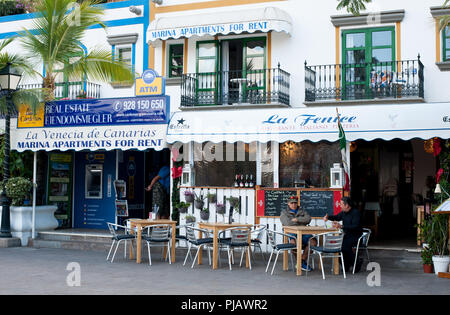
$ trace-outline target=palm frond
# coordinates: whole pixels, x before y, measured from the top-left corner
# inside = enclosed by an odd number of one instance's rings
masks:
[[[338,4],[337,9],[340,10],[346,8],[347,12],[357,16],[360,15],[361,11],[366,9],[365,3],[370,3],[373,1],[371,0],[338,0]]]
[[[130,66],[126,63],[113,59],[111,51],[104,49],[94,49],[85,56],[81,57],[76,61],[68,65],[64,69],[69,76],[69,78],[78,78],[86,76],[88,80],[108,82],[115,81],[134,81],[135,75],[130,68]]]

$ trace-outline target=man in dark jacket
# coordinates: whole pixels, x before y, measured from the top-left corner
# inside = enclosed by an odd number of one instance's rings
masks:
[[[344,237],[342,246],[343,258],[344,258],[345,270],[349,270],[353,265],[355,254],[352,249],[356,246],[359,238],[362,234],[362,230],[360,222],[361,216],[359,211],[355,208],[353,208],[353,203],[349,197],[343,197],[341,200],[341,205],[342,211],[338,214],[334,216],[328,216],[328,214],[323,218],[325,222],[328,220],[334,221],[333,223],[333,227],[341,229],[344,231]],[[358,272],[362,264],[362,260],[358,261],[356,266],[355,271]],[[338,222],[342,220],[342,225]]]
[[[298,207],[298,196],[291,196],[288,200],[288,205],[287,209],[282,210],[280,216],[280,220],[283,226],[307,225],[311,222],[311,217],[308,212]],[[309,248],[308,243],[312,235],[302,235],[302,245],[303,249],[302,260],[302,270],[306,270],[310,271],[312,269],[307,265],[306,261],[308,254]],[[316,246],[317,244],[316,240],[312,238],[311,243],[312,246]],[[290,242],[295,244],[295,239],[291,237]]]

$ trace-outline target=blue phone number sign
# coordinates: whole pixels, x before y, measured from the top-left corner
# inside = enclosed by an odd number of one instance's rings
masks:
[[[115,98],[107,99],[92,99],[56,101],[46,104],[44,115],[44,127],[92,126],[105,125],[136,124],[167,124],[170,112],[170,100],[168,96],[151,96],[149,97]]]

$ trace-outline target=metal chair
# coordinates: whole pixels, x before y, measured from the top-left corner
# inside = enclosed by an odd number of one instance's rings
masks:
[[[326,232],[328,233],[314,234],[310,240],[314,237],[317,241],[322,235],[323,239],[322,246],[311,246],[310,242],[309,240],[309,245],[310,251],[308,252],[308,256],[307,265],[309,266],[310,253],[312,250],[312,254],[318,254],[320,259],[320,263],[322,274],[323,279],[325,279],[324,269],[323,262],[323,258],[334,258],[337,253],[341,259],[342,266],[344,278],[346,278],[343,256],[342,251],[342,246],[344,234],[343,232]],[[306,275],[308,272],[306,270]]]
[[[186,235],[188,242],[188,251],[185,258],[183,265],[185,265],[187,260],[187,258],[190,254],[190,251],[193,246],[197,247],[197,251],[192,264],[191,268],[193,268],[199,252],[202,248],[202,247],[206,246],[208,247],[208,251],[209,263],[211,266],[211,260],[210,247],[212,246],[213,242],[213,238],[209,237],[203,238],[197,238],[195,231],[200,232],[207,234],[205,235],[209,235],[209,231],[204,229],[197,228],[192,226],[186,226]]]
[[[247,249],[247,253],[249,261],[249,266],[251,271],[251,259],[249,239],[251,236],[251,231],[249,228],[241,227],[234,227],[236,228],[231,228],[221,231],[221,233],[225,234],[230,231],[231,238],[223,238],[222,245],[228,248],[227,249],[229,265],[230,270],[232,270],[232,258],[234,249],[241,248],[241,254],[240,265],[241,267],[245,249]]]
[[[251,232],[252,235],[251,244],[253,247],[252,253],[253,259],[254,261],[255,259],[253,252],[256,251],[256,248],[259,248],[260,252],[263,257],[265,261],[265,257],[261,247],[262,241],[263,236],[267,228],[265,225],[261,224],[257,224],[253,226],[253,230]]]
[[[276,240],[276,236],[279,235],[283,237],[285,236],[289,238],[294,238],[296,241],[296,236],[291,235],[267,229],[266,228],[266,232],[269,240],[269,244],[272,248],[272,252],[271,252],[267,266],[265,272],[267,272],[274,252],[276,251],[276,256],[272,269],[271,274],[272,276],[278,257],[279,253],[283,251],[290,251],[291,257],[291,263],[294,270],[295,270],[293,260],[293,254],[292,250],[296,250],[297,246],[296,244],[289,243],[285,243],[277,244]]]
[[[359,250],[360,249],[364,249],[366,252],[367,258],[370,263],[370,259],[368,251],[368,244],[371,233],[371,230],[367,228],[362,228],[363,232],[361,236],[359,237],[356,248],[355,257],[353,268],[353,275],[355,272],[356,264],[358,256]]]
[[[157,224],[159,225],[148,226],[142,229],[142,240],[147,242],[148,253],[149,261],[149,265],[152,265],[150,247],[161,247],[164,249],[167,245],[167,250],[168,254],[169,264],[171,264],[171,239],[169,235],[171,229],[171,225],[167,224]],[[146,230],[147,234],[145,235]]]
[[[116,242],[117,242],[117,244],[114,253],[112,257],[111,262],[112,263],[116,254],[117,250],[119,246],[120,242],[125,241],[125,246],[128,241],[132,241],[136,239],[136,235],[130,233],[132,230],[128,227],[108,222],[107,221],[108,228],[112,236],[113,243],[112,241],[112,243],[107,257],[106,260],[109,260],[110,255],[113,248]],[[120,230],[123,229],[125,233],[119,233],[115,230],[118,229]],[[124,248],[124,258],[126,258],[126,245]],[[132,243],[131,245],[131,251],[133,248]]]

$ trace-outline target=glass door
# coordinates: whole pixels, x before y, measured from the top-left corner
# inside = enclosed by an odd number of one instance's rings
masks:
[[[343,99],[365,99],[380,96],[388,96],[389,94],[395,68],[395,31],[394,27],[385,27],[387,28],[364,29],[343,31],[343,86],[342,91]]]
[[[246,80],[243,94],[247,102],[252,103],[265,103],[266,99],[266,73],[264,69],[266,65],[265,60],[265,50],[266,42],[265,38],[255,38],[253,39],[248,39],[244,41],[244,60],[243,67],[244,77]]]
[[[196,105],[213,105],[218,104],[218,98],[217,96],[219,83],[218,68],[218,42],[216,41],[197,42],[197,63],[196,94]]]

